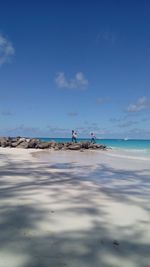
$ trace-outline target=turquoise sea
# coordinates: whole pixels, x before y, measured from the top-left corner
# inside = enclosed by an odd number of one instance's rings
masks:
[[[122,139],[98,139],[95,141],[99,144],[104,144],[110,147],[117,149],[135,150],[140,150],[150,152],[150,140],[137,140],[130,139],[126,140]],[[57,142],[69,142],[72,140],[69,138],[39,138],[40,140],[47,141],[51,141],[53,140]],[[83,141],[90,141],[90,139],[78,139],[78,142]]]

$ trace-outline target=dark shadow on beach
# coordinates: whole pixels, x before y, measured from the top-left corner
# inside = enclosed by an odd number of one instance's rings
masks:
[[[133,170],[128,171],[123,169],[117,170],[110,167],[104,164],[97,164],[94,169],[89,165],[82,166],[74,163],[62,163],[52,164],[26,161],[22,162],[22,160],[12,161],[9,156],[5,158],[5,164],[0,170],[0,267],[6,266],[19,267],[61,267],[65,266],[72,267],[120,267],[125,266],[142,267],[150,267],[150,245],[146,241],[142,240],[142,236],[146,234],[143,226],[147,221],[141,218],[133,228],[128,229],[128,226],[115,225],[109,220],[108,214],[103,202],[99,201],[98,206],[95,201],[95,197],[101,199],[101,194],[111,202],[122,203],[139,207],[150,217],[150,210],[149,206],[150,196],[150,179],[149,175],[150,171],[147,169],[139,171]],[[77,217],[79,221],[86,218],[90,218],[88,227],[86,226],[74,228],[67,224]],[[64,214],[66,215],[64,228],[56,230],[54,226],[58,224],[64,224]],[[68,203],[68,206],[62,203]],[[8,259],[5,258],[8,253]]]

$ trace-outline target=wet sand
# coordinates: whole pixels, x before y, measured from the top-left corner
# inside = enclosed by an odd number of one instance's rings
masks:
[[[35,152],[35,150],[14,149],[0,148],[0,267],[62,267],[62,266],[73,267],[150,267],[150,209],[149,205],[150,201],[150,161],[135,158],[114,152],[104,151],[98,152],[94,151],[80,152],[63,151],[41,152]]]

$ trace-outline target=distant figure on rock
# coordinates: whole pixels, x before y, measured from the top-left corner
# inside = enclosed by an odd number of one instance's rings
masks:
[[[74,133],[75,143],[77,143],[77,132]]]
[[[72,132],[72,142],[77,143],[77,134],[76,131],[75,133],[73,129]]]
[[[72,130],[72,142],[74,142],[74,130]]]
[[[91,132],[91,143],[95,144],[96,142],[96,137],[93,132],[92,134]]]

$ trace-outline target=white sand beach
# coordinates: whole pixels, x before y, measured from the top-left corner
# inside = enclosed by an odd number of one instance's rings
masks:
[[[150,267],[150,160],[138,159],[112,151],[97,151],[77,152],[65,151],[38,152],[35,150],[0,148],[0,267],[104,267]]]

